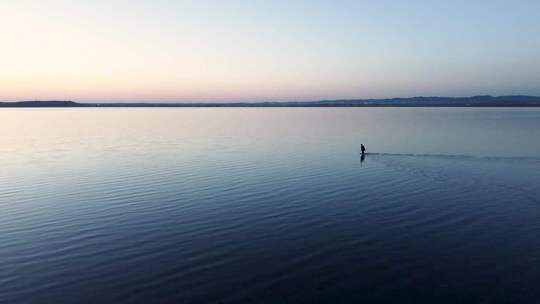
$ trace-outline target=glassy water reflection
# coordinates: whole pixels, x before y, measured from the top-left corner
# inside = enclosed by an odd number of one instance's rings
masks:
[[[534,303],[540,299],[540,137],[540,111],[536,109],[440,109],[407,108],[239,109],[12,109],[0,111],[0,153],[2,160],[0,179],[0,303],[51,303],[158,302],[205,303],[396,303]],[[369,150],[363,161],[359,153],[360,142]]]

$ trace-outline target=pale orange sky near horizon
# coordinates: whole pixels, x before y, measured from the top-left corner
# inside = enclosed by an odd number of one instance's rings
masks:
[[[0,1],[0,25],[4,30],[1,35],[0,62],[0,101],[54,99],[84,101],[211,101],[308,100],[348,98],[376,98],[418,96],[465,96],[485,94],[498,95],[521,94],[540,95],[540,39],[536,32],[540,25],[540,3],[533,1],[519,1],[513,4],[502,1],[455,2],[451,6],[443,1],[412,1],[407,3],[388,1],[299,1],[292,3],[284,1],[51,1]]]

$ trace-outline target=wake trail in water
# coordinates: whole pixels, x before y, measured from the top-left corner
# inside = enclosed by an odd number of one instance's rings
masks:
[[[464,160],[468,159],[475,160],[491,160],[498,161],[496,160],[505,161],[527,161],[540,162],[540,157],[532,156],[480,156],[457,154],[430,154],[408,153],[366,153],[366,156],[387,156],[400,157],[423,158],[432,158],[449,159]]]

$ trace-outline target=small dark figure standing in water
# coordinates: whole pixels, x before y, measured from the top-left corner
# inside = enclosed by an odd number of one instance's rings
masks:
[[[365,153],[366,149],[364,145],[362,143],[361,145],[361,160],[360,158],[361,163],[364,161],[365,157]]]

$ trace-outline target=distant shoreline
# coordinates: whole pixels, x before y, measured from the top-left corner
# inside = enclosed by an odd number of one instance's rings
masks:
[[[124,107],[208,107],[216,108],[235,107],[346,107],[540,107],[540,97],[535,96],[515,95],[508,96],[483,96],[461,97],[418,97],[402,98],[380,99],[349,99],[289,102],[226,102],[222,103],[210,102],[184,103],[151,103],[147,102],[139,103],[99,103],[95,102],[91,103],[81,103],[70,101],[57,101],[59,100],[38,101],[0,102],[0,108],[69,108]]]

